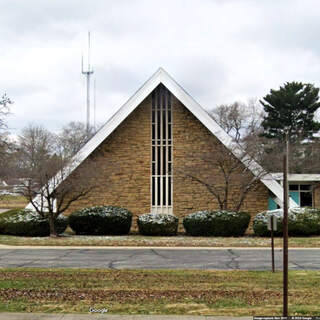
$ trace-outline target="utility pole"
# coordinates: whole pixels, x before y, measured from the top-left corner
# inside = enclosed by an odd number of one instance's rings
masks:
[[[289,160],[289,144],[288,131],[285,131],[285,152],[283,162],[283,188],[284,192],[283,219],[283,316],[286,317],[288,316],[288,209],[289,205],[288,182]]]
[[[94,71],[93,70],[91,67],[90,62],[90,32],[88,32],[88,63],[87,68],[88,69],[84,70],[83,61],[83,54],[82,57],[82,74],[86,76],[87,92],[87,117],[86,128],[88,134],[90,127],[90,78]]]

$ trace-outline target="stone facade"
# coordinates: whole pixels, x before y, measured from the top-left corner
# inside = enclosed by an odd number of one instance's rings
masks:
[[[208,191],[206,187],[196,182],[192,182],[183,178],[184,174],[184,168],[187,167],[193,168],[198,165],[202,167],[206,165],[205,162],[199,160],[202,156],[207,154],[211,158],[220,153],[225,148],[216,137],[212,135],[207,128],[200,123],[191,112],[190,112],[175,98],[173,112],[173,161],[173,165],[175,172],[175,177],[173,190],[174,194],[174,213],[178,216],[182,216],[198,210],[213,209],[219,209],[219,205],[217,201]],[[260,182],[254,188],[248,195],[241,209],[254,214],[267,209],[267,205],[269,193],[267,188]],[[217,179],[216,186],[220,183],[222,190],[224,187],[224,181],[221,170],[212,167],[213,160],[209,162],[212,163],[208,165],[208,174]],[[238,198],[239,190],[237,181],[233,181],[233,185],[230,189],[230,193],[229,198],[232,203],[232,198]],[[201,175],[201,170],[199,170],[199,175]],[[231,204],[230,209],[233,208]]]
[[[80,208],[96,205],[114,205],[124,207],[131,211],[135,216],[150,212],[150,177],[151,155],[151,98],[149,95],[118,127],[91,155],[89,160],[93,162],[95,171],[99,173],[99,188],[89,196],[74,203],[68,211],[69,213]],[[177,99],[173,97],[173,107],[172,112],[173,122],[172,126],[173,138],[173,213],[180,218],[194,211],[209,209],[219,209],[217,202],[204,186],[183,178],[183,171],[185,166],[197,164],[197,156],[209,150],[214,152],[221,147],[221,143]],[[254,189],[249,193],[242,209],[249,212],[253,215],[267,209],[269,192],[267,188],[259,181]],[[237,196],[236,182],[230,193],[230,199]],[[216,170],[210,172],[217,180],[221,179],[221,173]],[[80,166],[77,170],[82,170]]]
[[[316,208],[320,208],[320,186],[318,185],[313,191],[313,206]]]
[[[136,215],[150,212],[150,152],[151,148],[150,143],[150,97],[147,97],[115,130],[90,156],[89,160],[95,172],[99,172],[99,176],[95,178],[99,187],[93,192],[85,198],[83,198],[72,204],[67,213],[82,208],[95,205],[112,205],[126,208]],[[75,170],[82,170],[80,167]]]

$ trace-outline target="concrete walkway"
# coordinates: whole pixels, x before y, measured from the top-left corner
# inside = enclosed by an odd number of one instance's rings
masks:
[[[98,319],[115,320],[252,320],[252,317],[242,317],[220,316],[184,316],[180,315],[176,316],[166,315],[119,315],[97,314],[58,314],[36,313],[0,313],[0,320],[86,320],[90,319],[94,320]]]

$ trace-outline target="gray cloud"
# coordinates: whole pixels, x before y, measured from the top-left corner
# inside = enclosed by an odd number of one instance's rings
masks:
[[[80,71],[81,53],[86,51],[88,29],[92,31],[92,58],[97,86],[97,117],[99,122],[104,122],[162,65],[192,96],[206,108],[210,109],[220,103],[228,103],[238,99],[245,100],[253,96],[260,98],[272,88],[277,87],[286,81],[297,80],[319,84],[320,65],[317,35],[320,25],[319,17],[320,3],[315,0],[256,1],[252,0],[162,0],[124,0],[120,1],[42,0],[0,0],[1,19],[0,24],[1,45],[0,50],[0,93],[7,92],[15,102],[12,108],[13,115],[9,119],[9,125],[15,133],[30,122],[44,125],[53,130],[57,130],[64,124],[72,120],[85,121],[85,80]]]
[[[297,0],[288,1],[266,2],[259,9],[257,15],[261,18],[256,21],[255,28],[246,28],[242,34],[239,32],[239,37],[250,39],[250,37],[262,45],[266,48],[272,47],[273,50],[283,50],[290,53],[294,50],[302,51],[311,50],[319,53],[318,32],[320,25],[319,17],[320,11],[319,2],[314,0],[301,1]]]

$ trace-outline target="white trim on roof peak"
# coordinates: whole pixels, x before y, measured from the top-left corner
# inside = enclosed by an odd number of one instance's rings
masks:
[[[238,158],[251,170],[253,174],[257,176],[263,170],[261,166],[254,161],[250,161],[250,166],[246,165],[242,156],[243,152],[241,147],[233,142],[233,140],[205,110],[174,80],[164,68],[159,67],[155,73],[131,96],[127,101],[85,145],[74,157],[72,168],[68,168],[70,173],[77,168],[79,164],[85,160],[126,118],[131,114],[148,95],[161,83],[215,136]],[[282,205],[283,194],[281,185],[270,175],[266,175],[261,180],[266,186],[277,198],[276,200],[279,205]],[[295,202],[292,200],[291,206],[295,206]],[[30,208],[30,203],[27,208]]]

